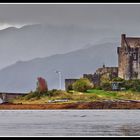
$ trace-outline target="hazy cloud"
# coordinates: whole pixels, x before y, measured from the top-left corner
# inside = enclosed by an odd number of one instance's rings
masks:
[[[140,5],[138,4],[86,4],[6,4],[8,5],[1,4],[0,7],[0,23],[15,24],[15,25],[22,24],[40,23],[59,24],[75,24],[81,26],[93,27],[94,28],[104,27],[109,28],[107,27],[118,28],[132,27],[140,24]]]
[[[120,40],[120,34],[125,33],[129,36],[140,36],[140,27],[139,29],[140,21],[140,4],[0,4],[0,29],[6,28],[11,26],[20,27],[27,24],[34,24],[38,23],[45,24],[50,24],[52,26],[43,26],[45,27],[36,26],[24,28],[18,30],[12,29],[14,28],[4,31],[0,31],[0,53],[0,69],[5,66],[9,65],[19,60],[26,60],[38,57],[42,57],[58,53],[63,53],[67,50],[68,51],[81,48],[88,43],[92,44],[96,41],[102,42],[102,41],[106,42],[106,37],[112,38],[117,38],[118,43]],[[60,27],[56,25],[61,25]],[[109,40],[112,42],[112,39]]]

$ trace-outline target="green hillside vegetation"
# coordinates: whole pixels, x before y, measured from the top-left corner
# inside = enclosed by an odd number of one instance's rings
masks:
[[[18,98],[12,100],[12,103],[19,104],[39,104],[54,103],[56,102],[61,104],[65,102],[65,103],[80,102],[92,102],[96,101],[113,100],[140,100],[140,80],[132,80],[126,81],[119,78],[116,78],[112,80],[114,81],[118,81],[122,83],[122,87],[126,89],[123,91],[112,91],[111,88],[111,81],[104,81],[101,86],[97,88],[92,84],[91,84],[89,80],[85,78],[81,78],[75,82],[72,86],[74,90],[70,90],[66,92],[67,91],[54,89],[53,90],[49,90],[42,92],[38,92],[38,90],[34,91],[36,92],[31,92],[27,95],[22,97],[18,97]]]
[[[50,99],[52,101],[58,100],[62,100],[66,99],[68,100],[67,103],[78,102],[92,102],[96,101],[111,100],[140,100],[140,94],[139,92],[125,91],[108,91],[93,89],[89,90],[85,91],[87,92],[78,92],[76,91],[66,92],[62,90],[51,90],[46,93],[41,94],[35,93],[37,92],[32,92],[25,96],[16,98],[17,99],[12,100],[12,103],[20,104],[18,103],[27,104],[44,104],[49,103]],[[59,103],[63,103],[65,102],[61,102]]]

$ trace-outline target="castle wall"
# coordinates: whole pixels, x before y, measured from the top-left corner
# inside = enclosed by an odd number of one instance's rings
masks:
[[[93,74],[83,74],[83,78],[85,78],[89,79],[89,81],[93,83],[94,86],[99,86],[100,84],[100,75],[95,73]]]
[[[128,57],[130,57],[128,52],[127,52],[125,48],[121,47],[119,47],[118,50],[118,66],[119,64],[118,69],[118,75],[119,77],[127,80],[131,78],[130,67],[130,62],[129,64],[130,58]]]
[[[88,78],[94,85],[95,86],[100,86],[102,76],[105,76],[106,75],[110,80],[116,77],[118,77],[118,67],[105,67],[105,66],[101,68],[98,68],[94,74],[84,74],[83,76],[84,78]]]
[[[122,78],[126,80],[133,79],[140,79],[140,47],[139,42],[140,44],[140,38],[126,38],[125,35],[122,35],[121,42],[121,47],[118,47],[118,75],[121,79]]]

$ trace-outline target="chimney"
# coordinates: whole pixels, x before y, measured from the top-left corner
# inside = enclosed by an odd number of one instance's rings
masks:
[[[125,46],[124,45],[125,40],[126,36],[126,34],[122,34],[121,37],[121,47]]]

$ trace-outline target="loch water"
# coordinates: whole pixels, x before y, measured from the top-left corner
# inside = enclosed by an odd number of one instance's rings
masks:
[[[0,136],[140,136],[140,110],[1,110],[0,113]]]

